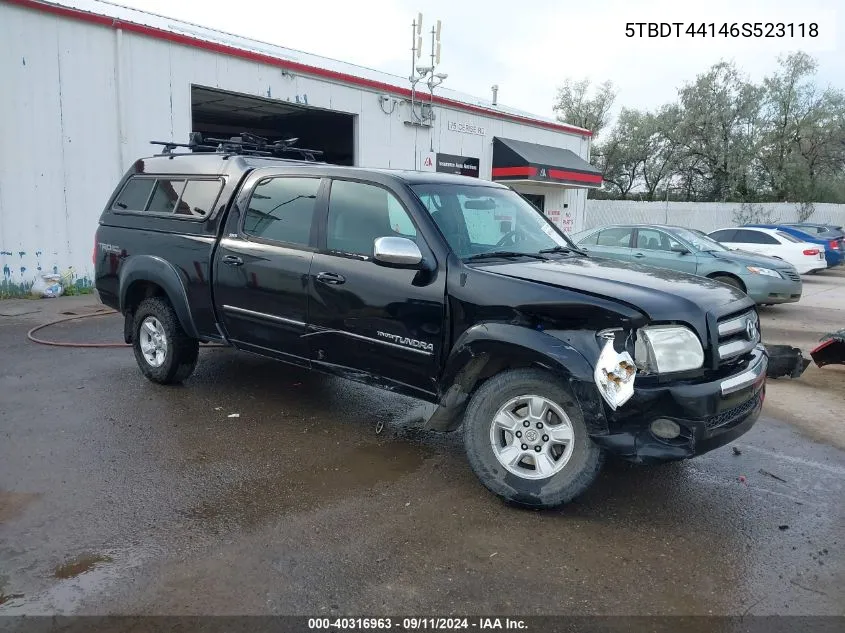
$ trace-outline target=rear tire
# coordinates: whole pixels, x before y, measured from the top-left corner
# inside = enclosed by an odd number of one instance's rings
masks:
[[[185,333],[173,308],[167,299],[159,297],[154,297],[143,300],[134,314],[133,327],[133,348],[136,360],[143,374],[153,382],[161,384],[174,384],[181,383],[193,373],[197,362],[199,345],[198,341]]]
[[[568,502],[582,493],[593,483],[603,464],[604,454],[588,435],[580,407],[567,386],[550,374],[536,369],[518,369],[503,372],[486,381],[472,396],[464,417],[464,445],[470,465],[484,486],[505,500],[522,506],[538,508],[552,508]],[[504,428],[511,424],[511,431]]]
[[[746,292],[746,289],[743,283],[739,280],[733,277],[725,275],[715,275],[710,278],[717,281],[741,290],[742,292]]]

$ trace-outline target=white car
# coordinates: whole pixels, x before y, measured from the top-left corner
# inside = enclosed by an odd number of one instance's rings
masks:
[[[732,250],[739,250],[756,253],[780,259],[792,264],[801,275],[816,272],[827,267],[824,250],[815,244],[804,242],[789,234],[776,229],[749,227],[719,229],[709,233],[709,237],[721,243]]]

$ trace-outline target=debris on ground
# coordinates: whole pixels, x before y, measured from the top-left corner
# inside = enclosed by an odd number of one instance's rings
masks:
[[[768,476],[784,483],[787,483],[785,479],[782,478],[775,474],[763,469],[759,469],[759,473]]]
[[[733,453],[733,454],[738,456],[743,454],[742,453],[742,452],[738,447],[734,446],[732,447]]]
[[[738,480],[741,483],[746,483],[746,477],[743,475],[739,475]]]
[[[237,413],[233,413],[226,416],[229,418],[239,418],[241,414]]]
[[[377,435],[382,433],[382,432],[384,428],[384,422],[382,421],[378,421],[375,426],[375,432]]]
[[[831,364],[845,364],[845,328],[836,332],[830,333],[824,336],[821,340],[822,342],[809,353],[817,366],[821,367]]]
[[[61,281],[61,275],[55,274],[42,274],[33,284],[30,289],[31,296],[39,298],[53,298],[61,296],[64,291]]]
[[[25,594],[6,594],[0,591],[0,606],[6,603],[16,599],[23,598]]]
[[[798,378],[810,364],[810,360],[804,358],[801,349],[787,345],[770,345],[766,344],[765,348],[769,358],[769,362],[767,372],[767,377],[774,379],[786,376],[792,378]]]
[[[789,529],[789,526],[785,524],[781,524],[783,525],[779,525],[778,528],[779,530],[784,531]]]

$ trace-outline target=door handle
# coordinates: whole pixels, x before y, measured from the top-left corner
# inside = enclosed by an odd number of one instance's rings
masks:
[[[645,254],[641,253],[635,253],[633,256],[637,258],[641,258],[645,257]]]
[[[223,263],[232,266],[240,266],[244,263],[242,258],[234,255],[227,255],[222,258]]]
[[[339,285],[345,283],[345,278],[341,275],[336,273],[326,272],[322,272],[316,275],[317,281],[328,284],[335,285]]]

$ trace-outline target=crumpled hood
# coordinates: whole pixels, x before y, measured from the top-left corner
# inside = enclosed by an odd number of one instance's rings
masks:
[[[471,264],[476,268],[492,273],[538,282],[622,302],[639,310],[655,321],[681,321],[689,323],[701,331],[706,330],[706,312],[713,311],[723,314],[753,306],[754,302],[739,290],[709,279],[662,268],[590,257],[568,256],[541,261],[528,259],[504,263]]]

